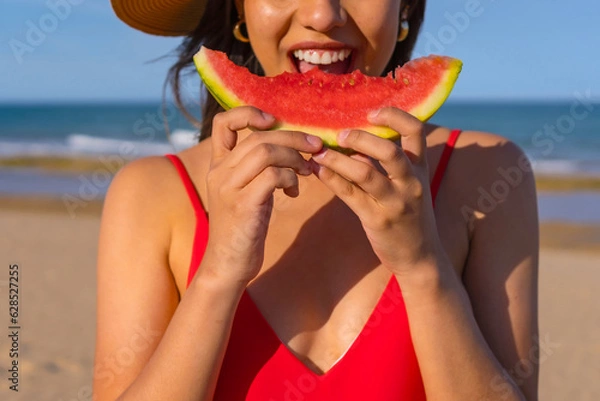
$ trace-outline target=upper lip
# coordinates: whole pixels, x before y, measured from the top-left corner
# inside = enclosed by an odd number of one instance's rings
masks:
[[[338,50],[345,49],[354,50],[353,47],[340,42],[301,42],[291,46],[289,52],[288,52],[290,56],[293,56],[293,52],[296,50],[313,50],[311,49],[317,50],[321,49],[326,50],[326,49],[333,50]]]

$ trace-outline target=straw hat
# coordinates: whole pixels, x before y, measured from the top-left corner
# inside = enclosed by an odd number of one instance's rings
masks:
[[[150,34],[165,36],[182,36],[186,35],[195,29],[203,14],[206,6],[207,0],[111,0],[112,6],[117,16],[127,24],[134,28]]]

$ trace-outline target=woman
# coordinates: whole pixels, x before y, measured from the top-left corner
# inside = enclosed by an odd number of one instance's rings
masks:
[[[247,106],[220,113],[212,99],[204,106],[204,124],[199,144],[176,155],[144,158],[130,163],[117,174],[107,194],[100,233],[98,268],[98,319],[94,389],[97,400],[455,400],[537,400],[537,288],[538,232],[534,178],[521,150],[505,138],[486,133],[459,131],[422,123],[398,109],[383,109],[370,117],[373,124],[389,126],[401,135],[402,146],[361,131],[340,132],[339,143],[358,152],[351,157],[323,148],[320,139],[300,132],[269,131],[275,119]],[[187,35],[171,75],[177,93],[180,73],[200,44],[227,52],[233,60],[267,76],[317,68],[340,74],[356,68],[370,75],[380,75],[409,58],[424,14],[424,0],[350,0],[140,1],[112,0],[117,15],[129,24],[150,34]],[[500,188],[509,188],[491,205],[483,196]],[[307,62],[294,56],[295,49],[321,58]],[[337,54],[338,61],[327,65],[322,60]],[[497,185],[511,173],[511,185]],[[350,51],[350,56],[341,62],[338,55]]]

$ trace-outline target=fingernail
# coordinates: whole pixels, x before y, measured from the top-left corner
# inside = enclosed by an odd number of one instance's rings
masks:
[[[350,132],[349,128],[338,133],[338,142],[343,142],[348,136]]]
[[[326,149],[324,148],[318,152],[314,154],[313,154],[312,158],[316,160],[322,160],[324,156]]]
[[[269,121],[274,120],[274,116],[270,114],[265,112],[261,112],[263,116],[264,119]]]
[[[370,112],[369,111],[368,118],[370,119],[374,119],[379,115],[380,111],[381,110],[374,110]]]
[[[312,145],[316,146],[320,146],[322,142],[320,138],[316,136],[311,135],[307,135],[307,141]]]

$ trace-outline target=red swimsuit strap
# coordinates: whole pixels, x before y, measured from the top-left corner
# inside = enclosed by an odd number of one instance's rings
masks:
[[[457,140],[462,130],[454,129],[456,130],[452,130],[446,143],[442,154],[433,178],[431,184],[431,192],[434,205],[442,180],[447,167],[453,150],[455,146]]]
[[[179,158],[179,157],[173,154],[167,154],[166,157],[169,158],[176,168],[182,180],[189,197],[192,203],[196,215],[204,215],[204,209],[200,200],[200,198],[192,181],[185,167]]]
[[[191,262],[188,272],[187,285],[189,285],[203,257],[208,239],[208,218],[199,196],[188,172],[178,156],[171,154],[166,155],[174,165],[184,185],[193,206],[196,217],[196,223],[195,234],[193,242],[193,250]]]

